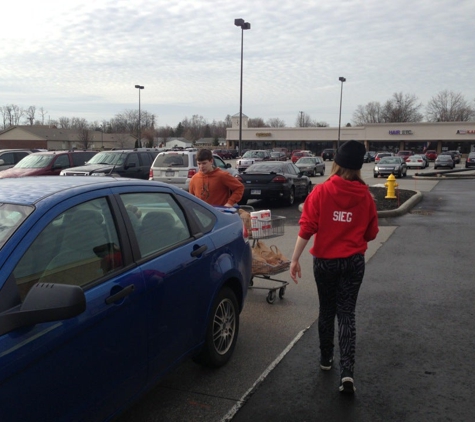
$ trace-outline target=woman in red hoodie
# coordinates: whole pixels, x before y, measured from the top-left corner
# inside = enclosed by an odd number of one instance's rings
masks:
[[[333,362],[335,316],[338,321],[338,336],[340,352],[340,382],[339,391],[347,393],[355,393],[353,374],[355,361],[355,341],[356,337],[355,310],[358,293],[363,279],[365,268],[364,254],[367,248],[367,242],[375,239],[378,232],[378,220],[375,202],[367,186],[361,178],[361,168],[363,164],[365,149],[364,144],[352,140],[341,145],[336,154],[329,180],[315,187],[305,201],[302,214],[299,222],[300,228],[291,262],[290,271],[291,278],[297,283],[297,278],[301,278],[301,270],[299,259],[310,238],[314,235],[314,243],[309,252],[314,256],[313,270],[318,291],[320,306],[318,324],[320,343],[320,366],[322,370],[330,370]]]

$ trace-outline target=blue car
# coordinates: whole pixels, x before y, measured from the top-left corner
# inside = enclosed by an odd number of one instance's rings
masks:
[[[230,360],[238,337],[240,312],[243,307],[251,274],[251,250],[241,218],[236,214],[222,212],[181,190],[159,182],[103,177],[30,177],[15,179],[5,179],[0,182],[0,421],[100,421],[110,419],[182,361],[190,357],[200,364],[218,367]]]

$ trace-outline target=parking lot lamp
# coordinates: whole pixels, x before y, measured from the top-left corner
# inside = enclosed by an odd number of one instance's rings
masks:
[[[138,146],[141,147],[141,109],[140,92],[143,88],[144,90],[144,86],[139,85],[135,85],[135,88],[139,89],[139,109],[138,128]]]
[[[340,141],[340,137],[341,119],[342,101],[343,84],[346,80],[347,79],[343,77],[339,77],[339,81],[341,82],[340,104],[339,114],[339,118],[338,135],[337,148],[339,148]]]
[[[245,22],[243,19],[239,18],[234,21],[234,25],[241,27],[241,58],[240,81],[240,100],[239,123],[239,141],[238,145],[239,149],[239,156],[243,155],[242,154],[242,108],[243,84],[243,36],[244,30],[248,30],[252,27],[249,22]]]

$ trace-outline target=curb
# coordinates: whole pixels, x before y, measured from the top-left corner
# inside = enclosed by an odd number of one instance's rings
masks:
[[[410,199],[405,202],[398,208],[393,210],[379,211],[377,212],[378,218],[386,218],[397,217],[402,215],[408,212],[418,203],[422,200],[422,193],[419,191],[414,191],[417,193],[410,198]],[[303,208],[303,203],[301,203],[298,208],[301,213]]]
[[[398,208],[393,210],[379,211],[377,213],[379,218],[386,218],[397,217],[402,215],[408,212],[418,203],[422,200],[422,193],[419,191],[414,191],[417,193],[410,198],[410,199],[405,202]]]

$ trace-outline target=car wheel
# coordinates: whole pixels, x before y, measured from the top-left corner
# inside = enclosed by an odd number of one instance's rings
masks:
[[[322,177],[323,175],[324,177],[325,170],[324,168],[320,173]]]
[[[219,367],[227,363],[232,355],[237,341],[239,329],[239,311],[237,299],[233,291],[228,287],[224,287],[219,293],[213,305],[207,329],[204,345],[200,352],[193,360],[199,364],[211,367]]]
[[[295,188],[293,187],[291,187],[289,194],[289,196],[287,200],[288,205],[291,206],[294,204],[295,200]]]
[[[316,169],[313,169],[312,175],[310,176],[315,177],[316,175]]]
[[[378,178],[378,174],[376,173],[374,173],[374,178]]]

